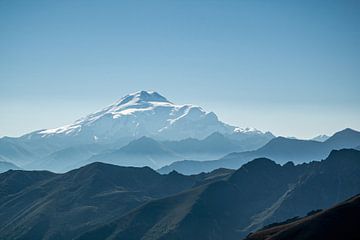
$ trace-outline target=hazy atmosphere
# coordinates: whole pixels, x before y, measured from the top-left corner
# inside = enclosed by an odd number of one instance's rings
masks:
[[[165,0],[161,1],[77,0],[0,0],[0,240],[304,240],[359,240],[360,189],[360,1],[322,0]]]
[[[0,1],[0,136],[18,136],[34,130],[61,126],[102,108],[119,99],[126,94],[140,90],[155,90],[177,104],[193,103],[214,112],[225,122],[243,127],[252,127],[279,135],[309,138],[319,134],[331,134],[340,129],[347,127],[360,128],[359,94],[360,52],[359,1],[234,1],[207,1],[206,5],[201,1],[58,1],[5,1]]]

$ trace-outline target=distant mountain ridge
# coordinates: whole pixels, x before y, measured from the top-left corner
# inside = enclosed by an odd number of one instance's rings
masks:
[[[1,157],[0,159],[0,173],[5,172],[9,170],[19,170],[20,168],[14,164],[6,161],[1,161]]]
[[[154,169],[157,169],[172,162],[188,158],[200,160],[223,156],[230,152],[242,149],[242,142],[235,140],[216,132],[201,140],[190,138],[178,141],[158,141],[148,137],[144,137],[134,140],[119,148],[107,148],[106,146],[99,144],[80,145],[63,149],[55,152],[39,160],[35,161],[31,164],[26,166],[31,169],[46,169],[58,172],[65,172],[72,169],[77,168],[96,161],[115,164],[123,166],[148,166]]]
[[[163,166],[170,163],[175,161],[181,159],[181,157],[175,153],[165,147],[160,143],[150,138],[146,137],[142,137],[138,139],[131,142],[127,145],[117,150],[96,155],[93,156],[87,161],[92,162],[100,161],[102,162],[116,164],[122,166],[136,166],[134,167],[148,166],[156,170],[159,166]]]
[[[326,141],[326,140],[330,137],[326,135],[319,135],[311,139],[309,140],[312,140],[322,142]]]
[[[309,162],[311,161],[324,159],[333,149],[350,148],[356,148],[360,143],[360,132],[348,128],[336,133],[324,142],[320,142],[311,140],[303,140],[280,137],[274,138],[262,147],[256,150],[236,153],[232,153],[218,160],[206,161],[181,161],[173,163],[160,169],[159,172],[165,173],[174,170],[186,174],[194,174],[202,172],[208,172],[221,167],[234,169],[238,168],[245,163],[255,158],[264,157],[270,158],[279,163],[284,163],[288,161],[292,161],[295,163]]]

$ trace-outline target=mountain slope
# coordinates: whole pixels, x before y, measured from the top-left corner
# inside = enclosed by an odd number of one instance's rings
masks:
[[[45,167],[60,162],[69,162],[69,166],[56,166],[56,170],[67,170],[71,166],[77,166],[77,163],[71,164],[71,160],[78,156],[83,160],[85,155],[89,158],[89,150],[82,146],[100,145],[108,150],[117,149],[136,139],[146,136],[159,141],[171,141],[191,138],[202,139],[216,132],[239,140],[243,150],[249,150],[261,146],[274,136],[270,133],[263,133],[255,129],[245,129],[229,125],[219,120],[214,112],[208,112],[198,106],[189,104],[181,105],[174,104],[156,92],[148,91],[139,91],[125,96],[119,100],[101,110],[86,116],[68,125],[52,129],[45,129],[26,134],[18,138],[11,138],[5,137],[0,139],[0,154],[3,158],[24,168],[34,169],[50,169]],[[58,152],[65,150],[71,155],[68,159],[59,157],[64,155]],[[238,150],[236,147],[229,150]],[[230,153],[227,151],[220,154]]]
[[[182,156],[188,159],[206,159],[218,157],[221,157],[228,153],[242,150],[242,144],[235,140],[233,140],[226,136],[220,133],[216,132],[201,140],[190,138],[178,141],[166,141],[162,142],[163,145]]]
[[[267,229],[261,230],[248,236],[245,240],[288,240],[286,239],[301,240],[324,239],[333,240],[342,239],[355,240],[360,238],[360,233],[358,229],[358,218],[360,215],[360,196],[358,195],[354,197],[326,210],[314,215],[309,216],[288,224],[283,224]]]
[[[326,135],[319,135],[311,139],[309,140],[312,140],[322,142],[326,141],[326,140],[330,137]]]
[[[108,146],[93,143],[93,144],[76,145],[59,150],[30,163],[24,166],[27,169],[33,169],[37,170],[40,169],[44,169],[56,172],[64,172],[86,165],[87,160],[93,156],[99,154],[108,149]]]
[[[99,227],[83,235],[79,239],[164,239],[240,239],[249,233],[275,221],[281,221],[296,216],[303,216],[308,212],[314,209],[329,207],[334,204],[360,192],[360,152],[355,150],[346,150],[333,151],[326,160],[296,166],[290,163],[282,166],[268,159],[257,159],[244,165],[230,177],[201,186],[168,198],[153,201],[142,206],[110,223]]]
[[[343,130],[336,133],[325,141],[324,143],[329,147],[334,149],[349,148],[354,148],[359,145],[360,137],[360,132],[354,130],[349,128],[347,128]]]
[[[165,173],[170,171],[175,170],[184,174],[195,174],[201,172],[208,172],[220,167],[230,168],[234,169],[238,168],[243,164],[255,158],[262,157],[270,158],[279,163],[284,163],[288,161],[292,161],[296,163],[309,162],[311,161],[324,159],[333,149],[350,148],[354,148],[360,144],[360,132],[350,129],[346,129],[336,133],[325,142],[321,142],[309,140],[303,140],[278,137],[271,140],[264,146],[256,150],[230,154],[218,160],[197,162],[195,161],[184,161],[176,162],[159,170],[159,172]]]
[[[56,174],[40,171],[9,171],[0,175],[0,185],[1,189],[0,202],[0,233],[1,239],[70,239],[100,224],[107,223],[140,205],[151,200],[171,195],[188,189],[199,184],[203,181],[210,182],[227,177],[229,173],[224,172],[211,174],[205,174],[194,176],[186,176],[173,172],[167,175],[161,175],[149,168],[122,167],[100,163],[95,163],[63,174]]]
[[[147,137],[143,137],[129,143],[129,144],[117,150],[112,151],[92,156],[87,162],[94,162],[98,161],[115,164],[123,166],[134,166],[139,167],[144,166],[148,166],[155,169],[180,159],[180,156],[178,156],[173,152],[172,152],[161,144],[153,139]]]
[[[236,128],[220,122],[215,114],[211,112],[206,112],[200,107],[192,105],[177,105],[172,103],[158,93],[149,91],[141,91],[125,96],[118,101],[98,112],[89,115],[81,119],[70,125],[54,129],[45,130],[34,133],[34,137],[41,137],[45,138],[54,137],[66,137],[70,136],[89,141],[104,142],[112,141],[117,138],[122,137],[136,138],[144,136],[155,137],[169,139],[180,139],[189,137],[202,138],[216,131],[224,133],[231,132]]]
[[[0,157],[0,173],[5,172],[9,170],[19,170],[20,168],[14,164],[6,161],[2,161]]]
[[[32,153],[25,148],[22,144],[17,143],[17,142],[15,138],[3,137],[4,138],[0,138],[0,159],[2,159],[2,161],[10,161],[14,163],[19,165],[28,163],[32,161],[34,157]]]

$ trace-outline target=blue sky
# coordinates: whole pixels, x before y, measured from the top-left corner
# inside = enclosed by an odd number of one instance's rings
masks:
[[[329,134],[346,127],[360,129],[360,14],[360,1],[260,1],[256,0],[222,1],[59,1],[19,1],[1,0],[0,6],[0,136],[17,136],[36,129],[61,126],[111,103],[128,93],[140,90],[155,90],[177,104],[193,103],[215,112],[220,119],[234,125],[268,130],[278,135],[308,137],[319,134]]]

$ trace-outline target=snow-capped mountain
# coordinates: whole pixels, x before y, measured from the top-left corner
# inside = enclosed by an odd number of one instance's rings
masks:
[[[0,139],[0,157],[17,164],[21,167],[33,169],[56,169],[69,169],[83,162],[87,163],[88,159],[95,155],[105,152],[115,152],[131,142],[142,137],[147,137],[159,142],[174,141],[172,151],[177,153],[182,158],[195,157],[198,151],[192,151],[192,144],[186,145],[187,149],[182,149],[183,143],[194,142],[194,139],[202,140],[214,133],[223,134],[222,138],[217,139],[217,146],[230,141],[236,144],[236,148],[231,148],[226,151],[218,150],[214,152],[208,141],[201,142],[202,147],[201,156],[217,157],[221,154],[229,153],[230,149],[252,150],[262,146],[274,137],[270,132],[264,133],[258,130],[250,128],[241,128],[229,125],[219,120],[215,113],[206,111],[200,107],[190,104],[180,105],[173,103],[155,91],[140,91],[128,95],[99,111],[88,115],[68,125],[52,129],[39,130],[16,138],[5,137]],[[162,162],[155,159],[156,166]],[[109,156],[119,156],[111,153]]]
[[[329,136],[325,135],[319,135],[311,139],[312,140],[316,141],[323,142],[330,138]]]
[[[190,104],[178,105],[171,102],[157,92],[149,91],[140,91],[125,96],[113,104],[100,111],[96,112],[76,121],[72,124],[57,128],[38,131],[28,136],[45,138],[55,137],[81,137],[83,141],[108,142],[123,138],[138,138],[144,136],[152,137],[158,139],[177,140],[191,137],[200,139],[204,138],[212,133],[217,132],[224,134],[240,133],[253,134],[263,134],[259,130],[247,128],[243,129],[226,124],[220,121],[215,113],[206,111],[200,107]]]

